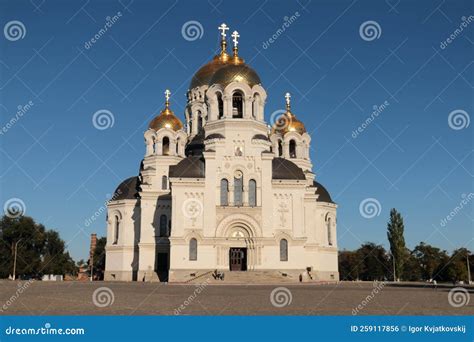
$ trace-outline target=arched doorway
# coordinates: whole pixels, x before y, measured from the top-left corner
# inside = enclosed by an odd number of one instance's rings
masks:
[[[247,225],[240,223],[234,223],[228,230],[228,237],[227,239],[229,248],[228,249],[228,266],[230,271],[246,271],[253,268],[256,262],[255,253],[255,235],[252,229]]]
[[[244,214],[234,214],[226,216],[216,227],[215,237],[219,239],[221,243],[217,248],[217,263],[220,269],[227,269],[231,271],[248,271],[253,270],[261,264],[262,247],[259,241],[262,235],[260,224],[251,216]]]

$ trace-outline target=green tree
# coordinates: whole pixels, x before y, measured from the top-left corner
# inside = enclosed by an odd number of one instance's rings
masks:
[[[356,252],[357,258],[358,260],[360,280],[364,280],[368,281],[379,280],[379,281],[387,279],[389,271],[389,267],[388,266],[389,262],[386,251],[381,245],[377,245],[373,243],[364,243]]]
[[[419,281],[423,279],[420,264],[414,253],[407,250],[407,255],[403,269],[402,277],[401,278],[408,281]]]
[[[454,250],[446,266],[447,273],[446,280],[456,282],[463,281],[467,284],[468,280],[467,258],[471,256],[471,252],[465,248],[458,248],[460,249]]]
[[[44,248],[44,243],[45,227],[40,224],[36,224],[31,217],[27,217],[11,218],[4,215],[0,221],[0,234],[1,244],[5,246],[7,251],[3,256],[2,265],[0,272],[0,277],[5,278],[13,273],[13,269],[15,246],[17,244],[17,251],[16,274],[26,277],[38,277],[42,262],[42,252]]]
[[[344,250],[339,252],[339,264],[340,280],[359,280],[361,271],[363,266],[356,251],[350,251]]]
[[[390,212],[390,220],[387,226],[387,235],[390,245],[391,257],[395,259],[395,261],[392,260],[397,278],[400,278],[403,273],[403,267],[405,263],[407,256],[407,251],[405,243],[404,234],[404,225],[402,216],[393,208]]]
[[[16,274],[23,277],[31,277],[38,278],[45,274],[53,273],[56,274],[73,274],[75,270],[74,262],[67,252],[65,252],[65,244],[60,238],[57,232],[50,230],[46,230],[44,226],[36,223],[31,217],[23,216],[16,218],[11,218],[4,215],[0,220],[0,277],[5,278],[12,274],[13,268],[15,245],[17,245],[17,253]]]
[[[56,231],[48,230],[45,234],[45,243],[43,256],[42,271],[43,274],[63,274],[61,275],[70,274],[77,275],[77,268],[69,253],[65,251],[65,244]]]
[[[419,242],[421,243],[415,247],[412,253],[415,258],[418,262],[419,267],[421,272],[421,278],[424,280],[428,280],[447,281],[448,276],[445,269],[445,266],[449,260],[449,256],[447,255],[446,251],[442,251],[438,248],[432,246],[423,242]]]

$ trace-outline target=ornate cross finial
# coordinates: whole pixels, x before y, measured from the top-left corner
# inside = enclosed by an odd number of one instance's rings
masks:
[[[233,38],[234,47],[237,47],[238,43],[238,39],[240,36],[238,32],[239,31],[233,31],[232,35],[231,35]]]
[[[286,107],[288,111],[290,109],[291,95],[288,91],[285,95],[286,103]]]
[[[230,29],[229,28],[225,23],[222,23],[218,28],[220,31],[221,29],[221,34],[222,40],[225,40],[226,36],[226,31]]]
[[[166,101],[165,100],[166,107],[169,107],[169,101],[171,93],[169,89],[166,89],[164,93],[165,95],[165,99]]]

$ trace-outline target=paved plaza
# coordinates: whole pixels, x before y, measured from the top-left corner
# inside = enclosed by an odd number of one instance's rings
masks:
[[[0,314],[7,315],[190,315],[384,315],[474,315],[474,299],[470,300],[474,292],[472,288],[464,293],[462,306],[456,307],[448,302],[450,287],[436,289],[420,286],[397,287],[366,282],[356,283],[342,282],[338,284],[317,285],[313,284],[238,285],[195,284],[191,285],[152,283],[98,282],[22,282],[0,281]]]

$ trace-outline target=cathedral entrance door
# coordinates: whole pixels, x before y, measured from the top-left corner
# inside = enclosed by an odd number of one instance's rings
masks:
[[[247,269],[247,248],[230,248],[229,256],[230,264],[230,271],[246,271]]]

